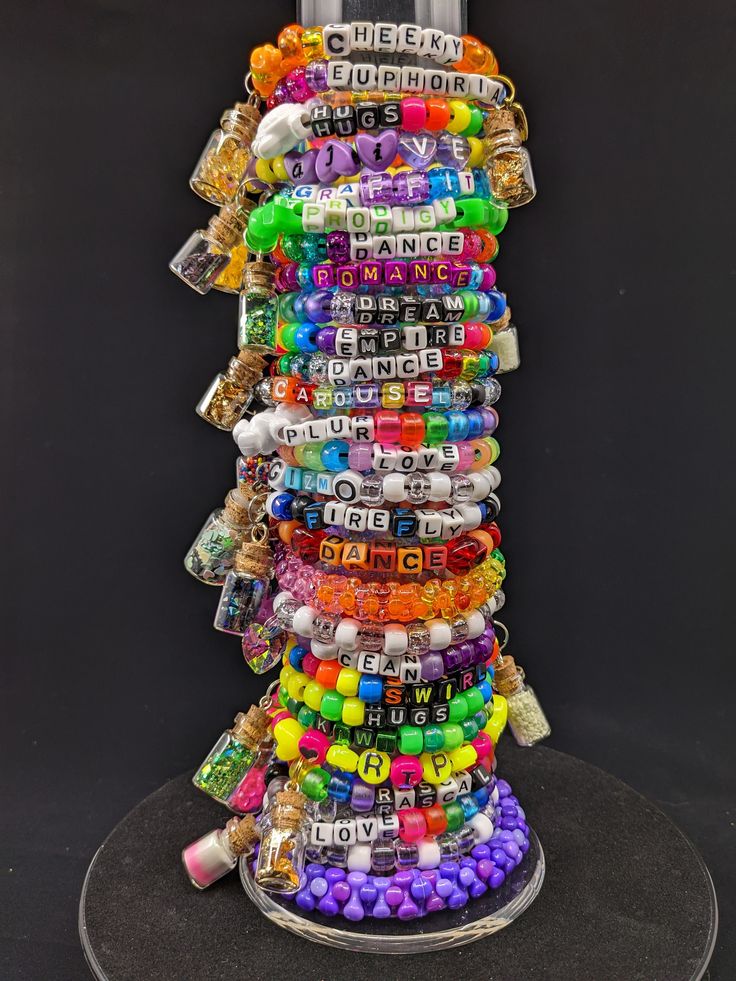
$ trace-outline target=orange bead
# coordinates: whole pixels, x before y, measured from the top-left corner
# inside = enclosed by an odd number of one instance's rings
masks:
[[[436,97],[432,97],[425,100],[425,106],[427,114],[426,124],[426,128],[431,131],[437,131],[445,129],[451,117],[451,111],[448,102],[444,99]]]
[[[304,29],[301,25],[293,23],[283,28],[278,35],[277,44],[283,59],[299,58],[302,59],[299,63],[304,63],[304,59],[302,50],[301,39]]]
[[[498,256],[499,246],[498,241],[494,235],[483,229],[475,229],[476,233],[482,241],[483,245],[481,252],[475,257],[475,261],[480,262],[490,262]]]
[[[456,71],[476,73],[485,75],[496,74],[498,70],[498,64],[492,50],[475,37],[471,35],[463,35],[464,53],[462,59],[453,65]]]
[[[302,525],[299,521],[294,520],[290,521],[282,521],[278,522],[278,531],[279,537],[284,544],[290,544],[294,531]]]
[[[320,664],[315,674],[315,680],[324,687],[331,690],[335,689],[337,678],[342,668],[341,664],[336,660],[325,660],[320,662]]]
[[[254,49],[251,54],[250,65],[254,87],[259,94],[263,96],[270,95],[279,79],[282,59],[280,51],[271,44],[265,44]]]

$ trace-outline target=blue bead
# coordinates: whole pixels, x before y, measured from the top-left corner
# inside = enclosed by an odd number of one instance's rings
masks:
[[[289,658],[290,665],[298,671],[301,671],[303,660],[308,652],[306,648],[300,646],[296,646],[290,651]]]
[[[448,434],[447,438],[449,442],[457,442],[464,441],[468,435],[469,425],[466,414],[460,411],[451,411],[444,413],[448,423]]]
[[[314,290],[315,286],[312,277],[312,267],[306,264],[301,264],[297,267],[296,278],[301,289],[308,292]]]
[[[383,682],[380,676],[374,675],[363,675],[359,683],[358,692],[358,696],[364,703],[380,703],[382,698],[383,690]]]
[[[338,771],[333,774],[327,786],[327,792],[328,796],[335,800],[345,802],[349,800],[352,792],[352,787],[354,780],[353,774]]]
[[[306,493],[311,494],[317,492],[317,488],[319,477],[319,473],[309,470],[302,470],[302,485],[301,489]]]
[[[494,322],[504,315],[507,305],[506,298],[499,290],[491,290],[484,294],[481,294],[488,298],[490,309],[485,319],[489,322]]]
[[[427,196],[427,200],[431,202],[440,198],[453,195],[451,174],[453,173],[450,168],[442,167],[430,169],[427,173],[429,188]],[[459,191],[459,181],[455,175],[457,186],[457,190],[456,195]]]
[[[492,696],[492,691],[491,686],[488,681],[484,680],[477,685],[477,689],[483,696],[484,702],[489,701]]]
[[[308,294],[303,293],[295,294],[295,298],[293,302],[293,311],[295,319],[302,321],[309,319],[306,314],[305,304]]]
[[[465,413],[465,417],[468,424],[468,429],[467,438],[471,440],[479,438],[483,435],[484,429],[483,415],[477,410],[470,409]]]
[[[450,409],[452,402],[451,388],[446,385],[437,385],[433,387],[432,398],[432,409]]]
[[[486,377],[494,375],[497,373],[500,366],[500,360],[498,354],[492,351],[486,351],[485,353],[489,360],[489,368],[485,376]]]
[[[302,487],[302,469],[295,467],[289,466],[285,469],[284,474],[285,486],[290,489],[295,490],[300,490]]]
[[[490,183],[487,174],[483,168],[472,168],[471,172],[475,182],[474,195],[478,197],[486,198],[490,198]]]
[[[294,340],[300,351],[306,353],[313,353],[317,351],[318,347],[316,341],[317,334],[320,329],[317,325],[308,321],[301,324],[295,333]]]
[[[490,798],[490,794],[487,787],[483,787],[473,792],[472,796],[475,797],[479,807],[479,809],[485,806]]]
[[[462,808],[465,816],[466,821],[470,820],[474,815],[478,813],[479,808],[476,800],[472,796],[471,794],[467,794],[458,798],[458,801]]]
[[[470,262],[466,264],[470,267],[471,272],[469,282],[469,288],[474,290],[478,289],[482,281],[484,273],[480,266],[474,262]]]
[[[341,472],[348,469],[348,461],[349,443],[344,440],[333,439],[326,442],[320,454],[322,462],[327,469],[333,472]]]
[[[292,520],[291,504],[294,499],[293,495],[286,493],[280,493],[272,500],[271,509],[273,513],[273,517],[282,520]]]

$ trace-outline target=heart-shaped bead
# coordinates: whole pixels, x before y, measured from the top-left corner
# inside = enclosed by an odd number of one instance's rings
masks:
[[[284,156],[284,165],[290,180],[295,185],[311,183],[314,182],[316,174],[316,163],[319,151],[315,149],[310,149],[303,153],[293,150],[288,153]]]
[[[351,145],[337,140],[329,140],[319,149],[316,161],[316,176],[320,182],[328,183],[333,181],[339,176],[354,176],[360,168],[358,159]]]
[[[398,144],[398,152],[404,162],[415,169],[423,169],[433,160],[437,149],[437,140],[431,134],[424,132],[417,133],[403,133]]]
[[[398,146],[398,136],[395,130],[387,130],[377,135],[372,135],[368,133],[361,133],[356,138],[356,151],[361,161],[368,169],[378,172],[384,170],[391,165],[396,155]]]
[[[439,137],[437,148],[437,160],[444,166],[457,170],[462,170],[470,157],[471,149],[466,138],[457,134],[445,133]]]

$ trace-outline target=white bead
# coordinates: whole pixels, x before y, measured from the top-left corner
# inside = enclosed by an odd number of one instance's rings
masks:
[[[395,377],[397,369],[397,358],[392,355],[383,355],[371,358],[373,377],[378,381],[384,381]]]
[[[328,437],[328,419],[316,419],[302,424],[302,428],[306,442],[320,442],[325,441]]]
[[[298,634],[302,636],[311,638],[312,625],[317,614],[317,610],[307,605],[301,607],[294,613],[292,627],[293,633]]]
[[[380,657],[377,652],[367,651],[361,651],[358,658],[358,670],[364,673],[373,674],[377,674],[380,664]]]
[[[424,79],[425,73],[423,69],[411,66],[406,66],[401,69],[401,91],[418,93],[424,91]]]
[[[348,439],[352,431],[351,419],[347,416],[334,416],[326,419],[327,427],[327,439]]]
[[[379,832],[382,837],[397,837],[399,830],[399,820],[397,814],[388,814],[384,815],[381,815],[378,820],[379,826]]]
[[[349,417],[351,426],[351,435],[354,442],[373,442],[375,431],[375,422],[373,416],[367,415],[361,415],[359,416]]]
[[[288,103],[274,107],[261,121],[252,144],[252,152],[257,157],[268,159],[288,152],[311,132],[309,110],[306,105]]]
[[[417,356],[418,360],[419,373],[421,374],[439,371],[443,368],[443,361],[442,352],[438,349],[433,349],[430,348],[419,351]]]
[[[328,63],[327,68],[327,82],[328,88],[340,90],[350,88],[352,83],[352,64],[348,61],[331,59]]]
[[[347,667],[357,669],[358,657],[358,653],[355,651],[350,651],[343,648],[339,648],[336,660],[343,667]]]
[[[449,803],[457,798],[458,794],[458,784],[452,775],[450,777],[437,786],[437,804]]]
[[[422,255],[441,255],[443,251],[443,234],[438,232],[422,232],[420,238],[420,250]]]
[[[417,867],[421,870],[437,869],[440,866],[441,860],[440,846],[435,839],[428,838],[417,841],[418,857],[418,862]]]
[[[298,200],[309,201],[317,200],[319,194],[320,186],[315,184],[306,184],[302,185],[299,185],[294,188],[292,196]]]
[[[397,455],[397,450],[390,446],[379,445],[374,447],[373,452],[373,469],[379,473],[388,473],[394,471]]]
[[[421,45],[422,37],[422,30],[419,26],[411,24],[402,24],[398,26],[397,37],[397,45],[396,50],[402,53],[418,53]]]
[[[430,231],[436,227],[437,221],[434,207],[431,205],[423,205],[414,209],[415,230],[420,231]]]
[[[384,676],[397,677],[399,676],[401,661],[399,656],[382,654],[380,658],[379,674]]]
[[[339,819],[334,822],[333,829],[333,841],[335,844],[350,845],[357,843],[357,829],[354,821],[350,819]]]
[[[373,245],[372,236],[367,233],[359,231],[351,235],[350,250],[351,259],[354,261],[364,261],[373,257]]]
[[[351,89],[363,91],[374,91],[377,87],[377,70],[376,66],[366,63],[360,63],[352,65]]]
[[[320,186],[317,194],[315,200],[325,203],[330,200],[337,198],[337,189],[332,187],[326,187]]]
[[[372,368],[372,359],[367,357],[354,357],[349,364],[350,380],[358,384],[370,381],[373,375]]]
[[[439,619],[429,619],[425,624],[429,631],[430,637],[430,650],[439,651],[444,650],[452,644],[452,636],[450,626],[445,620]]]
[[[391,513],[388,510],[379,508],[371,508],[368,512],[368,519],[367,530],[378,532],[385,532],[389,530]]]
[[[394,503],[399,503],[405,499],[406,493],[404,476],[400,473],[393,472],[388,474],[384,477],[383,490],[384,497],[387,502]]]
[[[353,207],[348,210],[346,221],[346,230],[352,233],[359,232],[369,232],[371,225],[371,211],[366,207]]]
[[[370,842],[377,837],[378,829],[378,819],[374,816],[360,816],[356,818],[356,829],[358,842]]]
[[[466,74],[457,72],[449,72],[447,78],[447,96],[467,98],[469,96],[470,82],[470,76]]]
[[[444,33],[439,30],[428,28],[422,31],[421,42],[419,52],[420,55],[436,60],[438,56],[444,53]]]
[[[449,475],[445,473],[433,473],[430,478],[430,483],[429,500],[436,502],[449,500],[452,489],[452,485]]]
[[[450,34],[445,34],[444,39],[444,49],[442,55],[435,58],[437,62],[443,64],[454,64],[462,60],[464,47],[461,38]]]
[[[338,327],[335,336],[335,348],[336,356],[343,358],[357,355],[358,345],[358,335],[355,329],[348,327]]]
[[[348,385],[350,378],[349,361],[333,358],[328,361],[328,380],[332,385],[337,386]]]
[[[403,624],[395,623],[389,623],[384,626],[384,650],[387,655],[404,655],[408,646],[408,637],[406,629]]]
[[[437,448],[438,456],[438,464],[437,469],[444,473],[451,473],[457,470],[459,463],[459,449],[453,444],[443,444]]]
[[[491,481],[492,489],[494,491],[498,488],[501,482],[501,473],[494,465],[489,467],[485,468],[484,472]]]
[[[434,471],[439,469],[440,465],[440,460],[439,449],[436,447],[423,447],[417,451],[417,469],[427,471]]]
[[[441,517],[436,511],[429,509],[416,509],[414,513],[417,520],[417,533],[419,538],[435,538],[440,537],[442,530],[442,521]],[[439,475],[433,474],[431,479]]]
[[[505,90],[502,84],[486,76],[473,74],[469,76],[469,95],[471,99],[478,100],[491,105],[499,105],[503,99]]]
[[[413,789],[403,790],[394,787],[394,803],[396,811],[414,807],[416,798],[416,794]]]
[[[469,196],[473,195],[475,188],[475,179],[471,171],[462,170],[464,171],[459,171],[457,175],[460,186],[460,196]]]
[[[418,657],[414,655],[406,655],[402,660],[399,673],[399,676],[402,682],[412,684],[421,682],[421,663]]]
[[[449,346],[463,346],[465,339],[465,326],[461,323],[452,323],[447,325],[448,335],[448,342]]]
[[[383,236],[374,236],[373,241],[373,256],[377,259],[393,258],[397,253],[397,241],[395,235],[385,235]]]
[[[348,651],[356,651],[360,625],[359,621],[349,618],[343,618],[338,624],[336,628],[334,639],[338,646]]]
[[[457,210],[455,200],[450,197],[437,199],[433,202],[432,206],[435,213],[435,219],[436,225],[446,224],[452,222],[457,216]]]
[[[268,482],[270,487],[277,489],[282,489],[285,485],[285,480],[286,462],[276,457],[270,462],[268,474]]]
[[[323,846],[332,844],[333,838],[333,825],[327,822],[315,822],[311,824],[310,833],[310,840],[313,845],[319,846]]]
[[[464,233],[457,231],[452,232],[442,232],[442,250],[445,255],[457,255],[462,253],[464,246]]]
[[[351,532],[362,532],[367,530],[368,514],[367,508],[359,507],[351,507],[347,508],[344,521],[344,527]]]
[[[473,640],[480,636],[484,631],[486,627],[486,623],[482,613],[476,609],[464,615],[468,630],[468,639]]]
[[[397,450],[395,470],[400,473],[404,474],[413,472],[417,469],[418,455],[417,451],[407,447],[398,447]]]
[[[338,198],[346,201],[352,208],[360,206],[359,184],[348,182],[337,187],[336,190]]]
[[[378,66],[378,89],[382,91],[400,91],[401,87],[401,70],[398,66],[384,65]]]
[[[324,203],[317,201],[305,202],[302,214],[302,227],[305,232],[320,232],[324,231],[325,223],[325,207]]]
[[[350,25],[351,29],[350,42],[352,51],[372,50],[374,41],[374,25],[370,22],[365,22],[355,21]]]
[[[455,771],[453,775],[458,785],[458,796],[462,796],[471,792],[472,788],[472,781],[469,773],[465,770]]]
[[[458,507],[442,512],[443,533],[441,537],[448,539],[456,537],[464,530],[469,530],[464,528],[464,518]]]
[[[348,206],[346,201],[338,199],[333,199],[325,204],[324,215],[324,226],[326,231],[335,230],[344,230],[347,226],[347,222]]]
[[[403,329],[403,335],[404,347],[408,350],[416,351],[425,348],[427,344],[427,330],[426,326],[420,325],[406,325]]]
[[[471,472],[466,475],[470,480],[473,486],[471,496],[471,500],[475,502],[482,501],[491,491],[491,482],[484,472]]]
[[[413,209],[407,207],[397,206],[391,208],[392,224],[392,228],[395,233],[413,231],[415,227],[415,222]]]
[[[473,833],[476,844],[484,844],[491,839],[494,829],[493,823],[487,815],[479,812],[472,817],[468,823]]]
[[[494,807],[498,805],[500,795],[499,794],[498,787],[494,786],[493,790],[491,792],[490,798],[492,803]]]
[[[420,254],[421,242],[419,234],[411,234],[403,233],[396,236],[396,256],[402,258],[410,258],[415,257]]]
[[[311,640],[310,649],[314,655],[321,660],[333,660],[337,657],[338,647],[334,643],[329,644],[315,640]]]
[[[379,22],[375,24],[374,33],[373,50],[377,52],[392,52],[396,51],[398,29],[396,24]]]
[[[396,363],[396,371],[399,378],[416,378],[422,370],[429,370],[427,369],[422,369],[421,353],[422,354],[427,352],[420,352],[420,355],[414,354],[398,354],[395,359]],[[440,355],[440,368],[441,366],[441,353]]]
[[[333,485],[333,494],[341,501],[348,504],[356,503],[359,499],[360,495],[360,489],[363,478],[357,471],[349,470],[335,474]]]
[[[325,503],[324,514],[324,520],[326,525],[335,525],[342,526],[346,509],[346,505],[338,501],[334,501]]]
[[[480,526],[482,519],[482,515],[479,506],[475,503],[466,503],[457,506],[457,510],[461,513],[464,531],[472,531]]]
[[[447,91],[447,81],[448,73],[440,69],[425,69],[424,86],[423,91],[428,94],[439,95],[444,95]]]
[[[350,39],[351,33],[350,26],[345,24],[327,24],[323,29],[323,47],[326,55],[333,58],[336,57],[347,56],[350,52]]]
[[[350,846],[347,859],[347,867],[350,872],[362,872],[367,874],[371,871],[372,863],[372,853],[370,844],[366,843],[357,843]]]

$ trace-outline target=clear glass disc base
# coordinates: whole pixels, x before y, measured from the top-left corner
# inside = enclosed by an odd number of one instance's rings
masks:
[[[445,910],[408,921],[376,919],[368,917],[356,924],[341,917],[329,918],[317,913],[305,913],[294,902],[265,892],[256,885],[245,860],[241,859],[239,869],[242,884],[247,895],[258,909],[275,924],[304,938],[333,947],[367,953],[406,954],[446,949],[470,943],[499,931],[513,922],[530,906],[540,891],[545,875],[544,853],[536,834],[530,829],[530,847],[522,862],[498,890],[492,890],[458,910]]]

